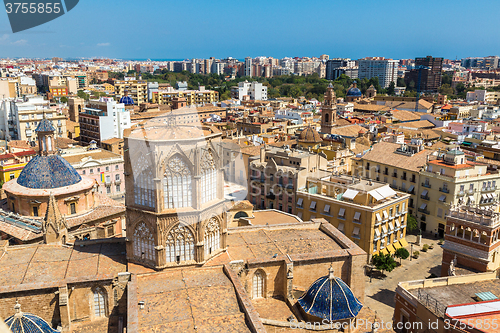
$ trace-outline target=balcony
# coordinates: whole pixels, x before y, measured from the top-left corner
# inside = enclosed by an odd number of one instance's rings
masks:
[[[388,185],[393,189],[397,190],[398,189],[397,185],[391,184]]]
[[[410,182],[415,183],[416,183],[416,181],[415,177],[414,177],[410,179]]]
[[[427,195],[424,196],[424,195],[419,196],[422,197],[420,198],[428,201],[430,200],[430,197]]]
[[[388,175],[389,174],[387,170],[383,172],[384,175]]]
[[[440,187],[439,190],[441,192],[445,193],[449,193],[449,189],[444,187]]]
[[[465,195],[465,191],[459,191],[457,194],[457,196],[464,196]]]
[[[418,211],[422,213],[427,214],[427,215],[431,213],[426,209],[419,208]]]
[[[481,192],[489,192],[494,191],[498,188],[495,186],[491,186],[487,187],[483,187],[481,190]]]
[[[424,222],[426,221],[426,216],[424,215],[423,214],[420,218],[421,221]]]
[[[392,176],[392,177],[397,178],[398,177],[397,173],[393,173]]]
[[[427,188],[431,188],[431,184],[429,183],[425,183],[425,182],[420,185]]]
[[[403,180],[407,180],[407,176],[406,175],[402,175],[401,178]]]
[[[376,169],[376,173],[381,173],[381,170],[378,169],[377,171]]]

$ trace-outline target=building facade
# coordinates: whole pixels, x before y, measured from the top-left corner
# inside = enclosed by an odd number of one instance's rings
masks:
[[[406,234],[406,219],[409,195],[405,193],[394,191],[386,184],[344,176],[334,176],[319,178],[308,178],[305,187],[298,190],[297,195],[297,215],[304,220],[319,218],[324,218],[369,254],[388,253],[394,253],[396,249],[407,245],[405,238]]]
[[[398,60],[387,59],[378,57],[375,58],[366,58],[358,60],[359,65],[358,78],[360,79],[378,77],[380,86],[383,88],[387,88],[392,81],[396,84],[398,68]]]

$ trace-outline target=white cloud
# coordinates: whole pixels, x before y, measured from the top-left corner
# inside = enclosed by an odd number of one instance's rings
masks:
[[[25,45],[27,42],[27,40],[21,39],[19,40],[18,40],[14,42],[13,42],[10,44],[17,45]]]
[[[104,43],[98,43],[97,46],[108,46],[111,44],[108,42]]]

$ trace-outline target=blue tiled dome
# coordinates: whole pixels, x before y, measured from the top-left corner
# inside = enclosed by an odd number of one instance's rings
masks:
[[[331,321],[337,321],[356,317],[363,306],[353,294],[350,288],[339,278],[333,276],[333,269],[330,269],[330,275],[322,277],[315,281],[306,292],[297,301],[305,312],[313,316]]]
[[[54,333],[59,331],[53,329],[48,323],[41,318],[35,315],[27,313],[18,313],[18,314],[11,316],[5,320],[6,325],[8,326],[12,333]]]
[[[134,105],[134,103],[133,99],[129,96],[123,96],[122,98],[121,96],[120,103],[122,103],[126,105]]]
[[[28,188],[39,189],[48,189],[62,187],[72,185],[80,182],[82,178],[72,166],[68,162],[58,155],[41,156],[39,155],[35,157],[25,166],[17,180],[18,184]]]
[[[350,88],[347,92],[347,96],[352,97],[361,97],[362,95],[360,89],[354,86],[355,87]]]
[[[43,118],[38,125],[35,131],[38,132],[55,132],[55,129],[50,121],[45,118]]]

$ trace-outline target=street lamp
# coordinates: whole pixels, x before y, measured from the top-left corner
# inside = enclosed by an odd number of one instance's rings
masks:
[[[411,245],[410,260],[411,261],[412,261],[413,251],[413,243],[409,244]]]

